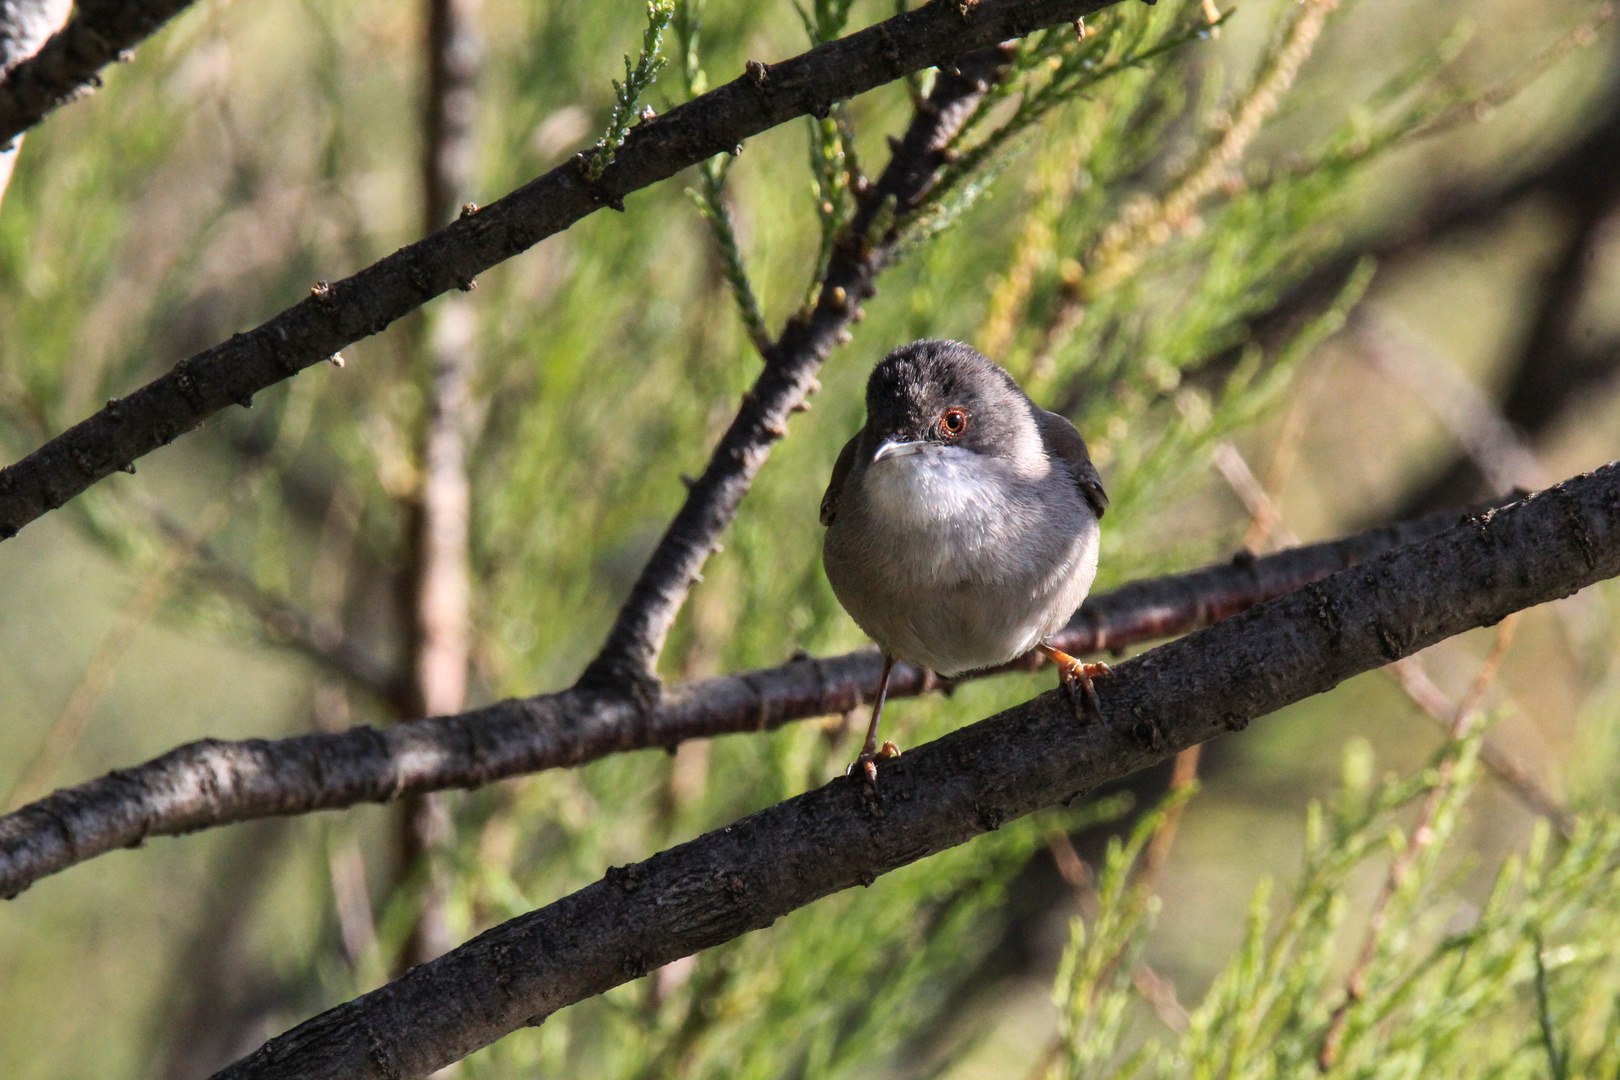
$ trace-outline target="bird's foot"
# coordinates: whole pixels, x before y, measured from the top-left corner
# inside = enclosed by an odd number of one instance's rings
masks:
[[[1047,646],[1039,646],[1040,650],[1050,658],[1059,670],[1060,682],[1080,720],[1101,719],[1101,705],[1093,680],[1111,675],[1113,670],[1104,662],[1087,663]]]
[[[894,742],[886,740],[877,751],[864,750],[846,770],[846,776],[853,774],[858,767],[863,771],[875,791],[876,788],[877,772],[876,765],[878,761],[889,760],[901,756],[901,752]]]

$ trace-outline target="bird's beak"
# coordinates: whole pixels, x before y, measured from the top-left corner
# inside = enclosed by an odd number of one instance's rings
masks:
[[[930,444],[925,440],[906,441],[892,440],[886,440],[877,448],[872,458],[873,463],[889,458],[898,457],[919,453]]]

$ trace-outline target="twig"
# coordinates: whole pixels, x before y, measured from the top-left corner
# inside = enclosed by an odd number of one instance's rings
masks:
[[[1187,803],[1183,801],[1175,801],[1167,810],[1150,840],[1137,875],[1138,883],[1150,889],[1155,887],[1159,876],[1168,861]],[[1175,793],[1196,783],[1201,753],[1201,744],[1187,748],[1176,755],[1168,792]]]
[[[818,387],[814,376],[833,347],[847,336],[846,327],[861,316],[860,304],[875,293],[875,278],[891,262],[901,235],[893,222],[929,194],[948,143],[990,85],[999,79],[1008,56],[997,46],[957,58],[952,72],[941,72],[927,101],[918,109],[880,178],[858,197],[856,212],[835,243],[811,308],[792,317],[779,337],[764,351],[764,367],[713,454],[634,585],[601,650],[580,679],[581,688],[655,696],[658,682],[656,668],[667,634],[703,566],[777,440],[785,436],[788,419]]]
[[[1103,696],[1102,718],[1081,726],[1064,694],[1056,690],[885,763],[880,802],[864,783],[842,778],[641,862],[609,871],[603,881],[502,925],[394,982],[303,1023],[217,1075],[216,1080],[420,1077],[511,1032],[686,955],[763,927],[814,900],[855,886],[1158,760],[1428,645],[1620,573],[1620,464],[1613,464],[1297,592],[1118,665]]]
[[[1523,439],[1475,384],[1437,355],[1392,315],[1369,313],[1364,309],[1353,321],[1353,338],[1363,357],[1377,372],[1415,394],[1445,427],[1487,481],[1493,493],[1502,494],[1516,489],[1533,490],[1546,485],[1550,478]]]
[[[1456,760],[1448,757],[1439,764],[1435,781],[1425,798],[1419,818],[1404,848],[1396,855],[1372,909],[1364,942],[1346,980],[1345,997],[1331,1016],[1317,1063],[1324,1072],[1338,1060],[1350,1010],[1364,999],[1368,991],[1367,978],[1378,951],[1392,901],[1406,882],[1418,859],[1434,840],[1436,818],[1453,782]],[[1502,619],[1493,645],[1469,690],[1457,705],[1448,727],[1448,740],[1454,744],[1468,736],[1485,694],[1498,671],[1514,635],[1520,613],[1516,611]],[[1409,654],[1402,662],[1414,660]]]
[[[1488,741],[1481,741],[1479,760],[1488,770],[1517,794],[1532,812],[1545,817],[1566,837],[1572,835],[1574,824],[1572,816],[1510,755]],[[1443,728],[1449,729],[1458,707],[1429,680],[1417,658],[1409,657],[1387,667],[1413,701]],[[1254,479],[1245,462],[1230,443],[1222,443],[1231,456],[1228,465],[1221,470],[1228,482],[1239,494],[1253,515],[1250,536],[1265,522],[1268,530],[1281,529],[1283,535],[1291,537],[1274,504]],[[1216,462],[1221,461],[1219,447]],[[1245,495],[1245,486],[1253,488]]]
[[[779,667],[673,685],[651,713],[622,698],[574,690],[503,702],[456,716],[279,740],[205,741],[186,745],[140,765],[53,794],[0,820],[0,896],[12,896],[43,877],[151,835],[172,835],[244,820],[392,800],[408,792],[470,787],[548,768],[576,766],[620,751],[677,745],[689,739],[775,728],[796,720],[846,713],[873,699],[882,662],[875,648],[835,657],[792,661]],[[1451,512],[1259,558],[1249,555],[1186,574],[1140,581],[1089,599],[1055,643],[1073,655],[1113,650],[1199,628],[1415,541],[1485,518]],[[889,687],[890,698],[916,696],[945,686],[910,665],[896,665]],[[1035,657],[1008,667],[1033,667],[1041,661]]]
[[[1479,759],[1489,772],[1514,792],[1530,811],[1549,820],[1565,838],[1572,837],[1575,825],[1574,816],[1563,806],[1512,756],[1487,739],[1480,746]],[[1411,657],[1390,665],[1385,670],[1395,677],[1410,698],[1433,720],[1443,728],[1448,728],[1458,708],[1429,678],[1416,658]]]
[[[1089,919],[1095,919],[1099,903],[1095,875],[1078,853],[1069,837],[1060,830],[1048,831],[1046,839],[1061,878],[1076,894],[1082,914]],[[1163,1022],[1174,1031],[1185,1031],[1190,1016],[1179,1001],[1173,984],[1144,962],[1138,964],[1132,973],[1133,986],[1152,1007]],[[1045,1066],[1055,1060],[1063,1045],[1060,1036],[1055,1038],[1031,1076],[1045,1073]],[[1176,755],[1178,773],[1184,758],[1191,753],[1195,771],[1198,747],[1194,746]],[[1180,811],[1182,804],[1172,808]]]
[[[93,91],[101,85],[100,70],[116,60],[129,60],[131,49],[164,25],[169,19],[190,5],[191,0],[76,0],[73,16],[29,59],[15,65],[0,80],[0,146],[6,145],[57,107]]]
[[[632,129],[599,179],[590,183],[572,161],[341,281],[317,283],[308,298],[255,328],[177,364],[166,374],[83,421],[0,473],[0,539],[11,537],[22,527],[232,404],[247,404],[254,394],[340,352],[445,292],[470,288],[477,275],[605,206],[620,207],[625,196],[724,151],[733,150],[749,137],[902,76],[1043,27],[1067,23],[1117,0],[979,0],[974,5],[930,4],[772,66],[753,62],[745,75]]]
[[[1270,516],[1251,515],[1251,522],[1243,541],[1245,547],[1256,551],[1269,536],[1281,517],[1276,503],[1296,467],[1308,417],[1325,388],[1334,353],[1329,351],[1315,365],[1299,391],[1293,395],[1274,447],[1263,490],[1270,493],[1268,500]]]
[[[236,602],[260,624],[270,641],[294,650],[375,696],[378,700],[403,713],[408,710],[410,687],[391,667],[342,634],[334,634],[290,600],[261,588],[251,577],[208,544],[193,536],[189,529],[159,507],[148,507],[156,527],[178,546],[194,546],[195,557],[188,571],[207,583],[218,594]]]
[[[1275,540],[1278,546],[1296,546],[1300,540],[1285,523],[1272,498],[1258,480],[1241,454],[1230,441],[1223,440],[1214,448],[1213,463],[1243,504],[1251,519],[1250,535],[1260,534]]]

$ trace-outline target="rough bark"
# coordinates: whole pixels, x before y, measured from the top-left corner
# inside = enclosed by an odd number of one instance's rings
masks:
[[[618,696],[576,690],[499,703],[455,716],[415,721],[380,730],[367,727],[274,740],[202,741],[180,747],[146,763],[61,790],[0,819],[0,896],[12,897],[39,879],[109,851],[139,845],[147,836],[176,835],[233,822],[386,801],[409,793],[469,787],[548,768],[576,766],[618,752],[656,747],[673,748],[686,739],[771,729],[792,721],[849,711],[873,699],[882,660],[874,648],[834,657],[798,659],[778,667],[671,686],[655,709],[646,711]],[[1451,527],[1460,518],[1452,512],[1258,558],[1247,555],[1194,572],[1139,582],[1089,598],[1057,642],[1071,655],[1121,648],[1194,629]],[[939,680],[905,664],[894,668],[889,697],[918,696],[941,687]]]
[[[940,73],[928,98],[920,104],[878,182],[857,193],[857,210],[833,249],[813,310],[790,320],[780,337],[766,350],[763,369],[687,498],[647,562],[599,653],[582,676],[579,685],[595,689],[652,691],[657,685],[656,665],[667,635],[691,587],[777,440],[785,436],[789,417],[817,387],[815,375],[866,299],[875,294],[875,278],[891,261],[901,233],[892,225],[873,243],[869,236],[880,213],[896,218],[917,207],[930,190],[948,145],[991,84],[1001,78],[1008,57],[995,46],[959,58],[953,71]]]
[[[317,1016],[217,1074],[216,1080],[421,1077],[555,1011],[680,958],[765,926],[818,898],[848,889],[1154,762],[1449,637],[1620,573],[1620,464],[1611,464],[1290,593],[1119,665],[1105,687],[1100,721],[1082,721],[1064,694],[1056,690],[881,765],[880,798],[861,779],[843,778],[636,864],[610,870],[604,880],[498,927],[381,989]]]
[[[71,0],[0,0],[0,76],[36,53],[51,34],[64,24],[71,7]],[[20,138],[12,141],[12,145],[0,151],[0,199],[2,199],[9,183],[19,150]]]
[[[452,288],[468,289],[477,275],[604,206],[619,207],[627,195],[722,152],[733,150],[751,136],[884,83],[1036,29],[1066,23],[1108,6],[1117,0],[980,0],[972,5],[937,1],[775,65],[751,63],[745,75],[634,128],[606,171],[592,184],[574,161],[564,165],[338,283],[316,283],[311,296],[255,328],[182,361],[166,374],[93,415],[0,473],[0,540],[111,474],[195,427],[209,416],[341,351]]]
[[[116,60],[128,59],[128,51],[162,27],[168,20],[190,5],[191,0],[77,0],[71,19],[28,59],[16,65],[0,81],[0,145],[5,145],[37,123],[52,110],[101,86],[100,70]]]

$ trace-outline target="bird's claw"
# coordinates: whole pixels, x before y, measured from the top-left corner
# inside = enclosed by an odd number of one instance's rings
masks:
[[[866,750],[862,752],[846,770],[846,776],[852,775],[858,767],[864,772],[869,783],[876,790],[877,773],[876,762],[901,757],[901,752],[894,742],[886,740],[877,751]]]
[[[1089,719],[1101,720],[1101,703],[1094,684],[1094,679],[1110,676],[1113,670],[1105,663],[1088,663],[1068,658],[1070,662],[1057,661],[1061,683],[1077,714],[1082,720]]]

